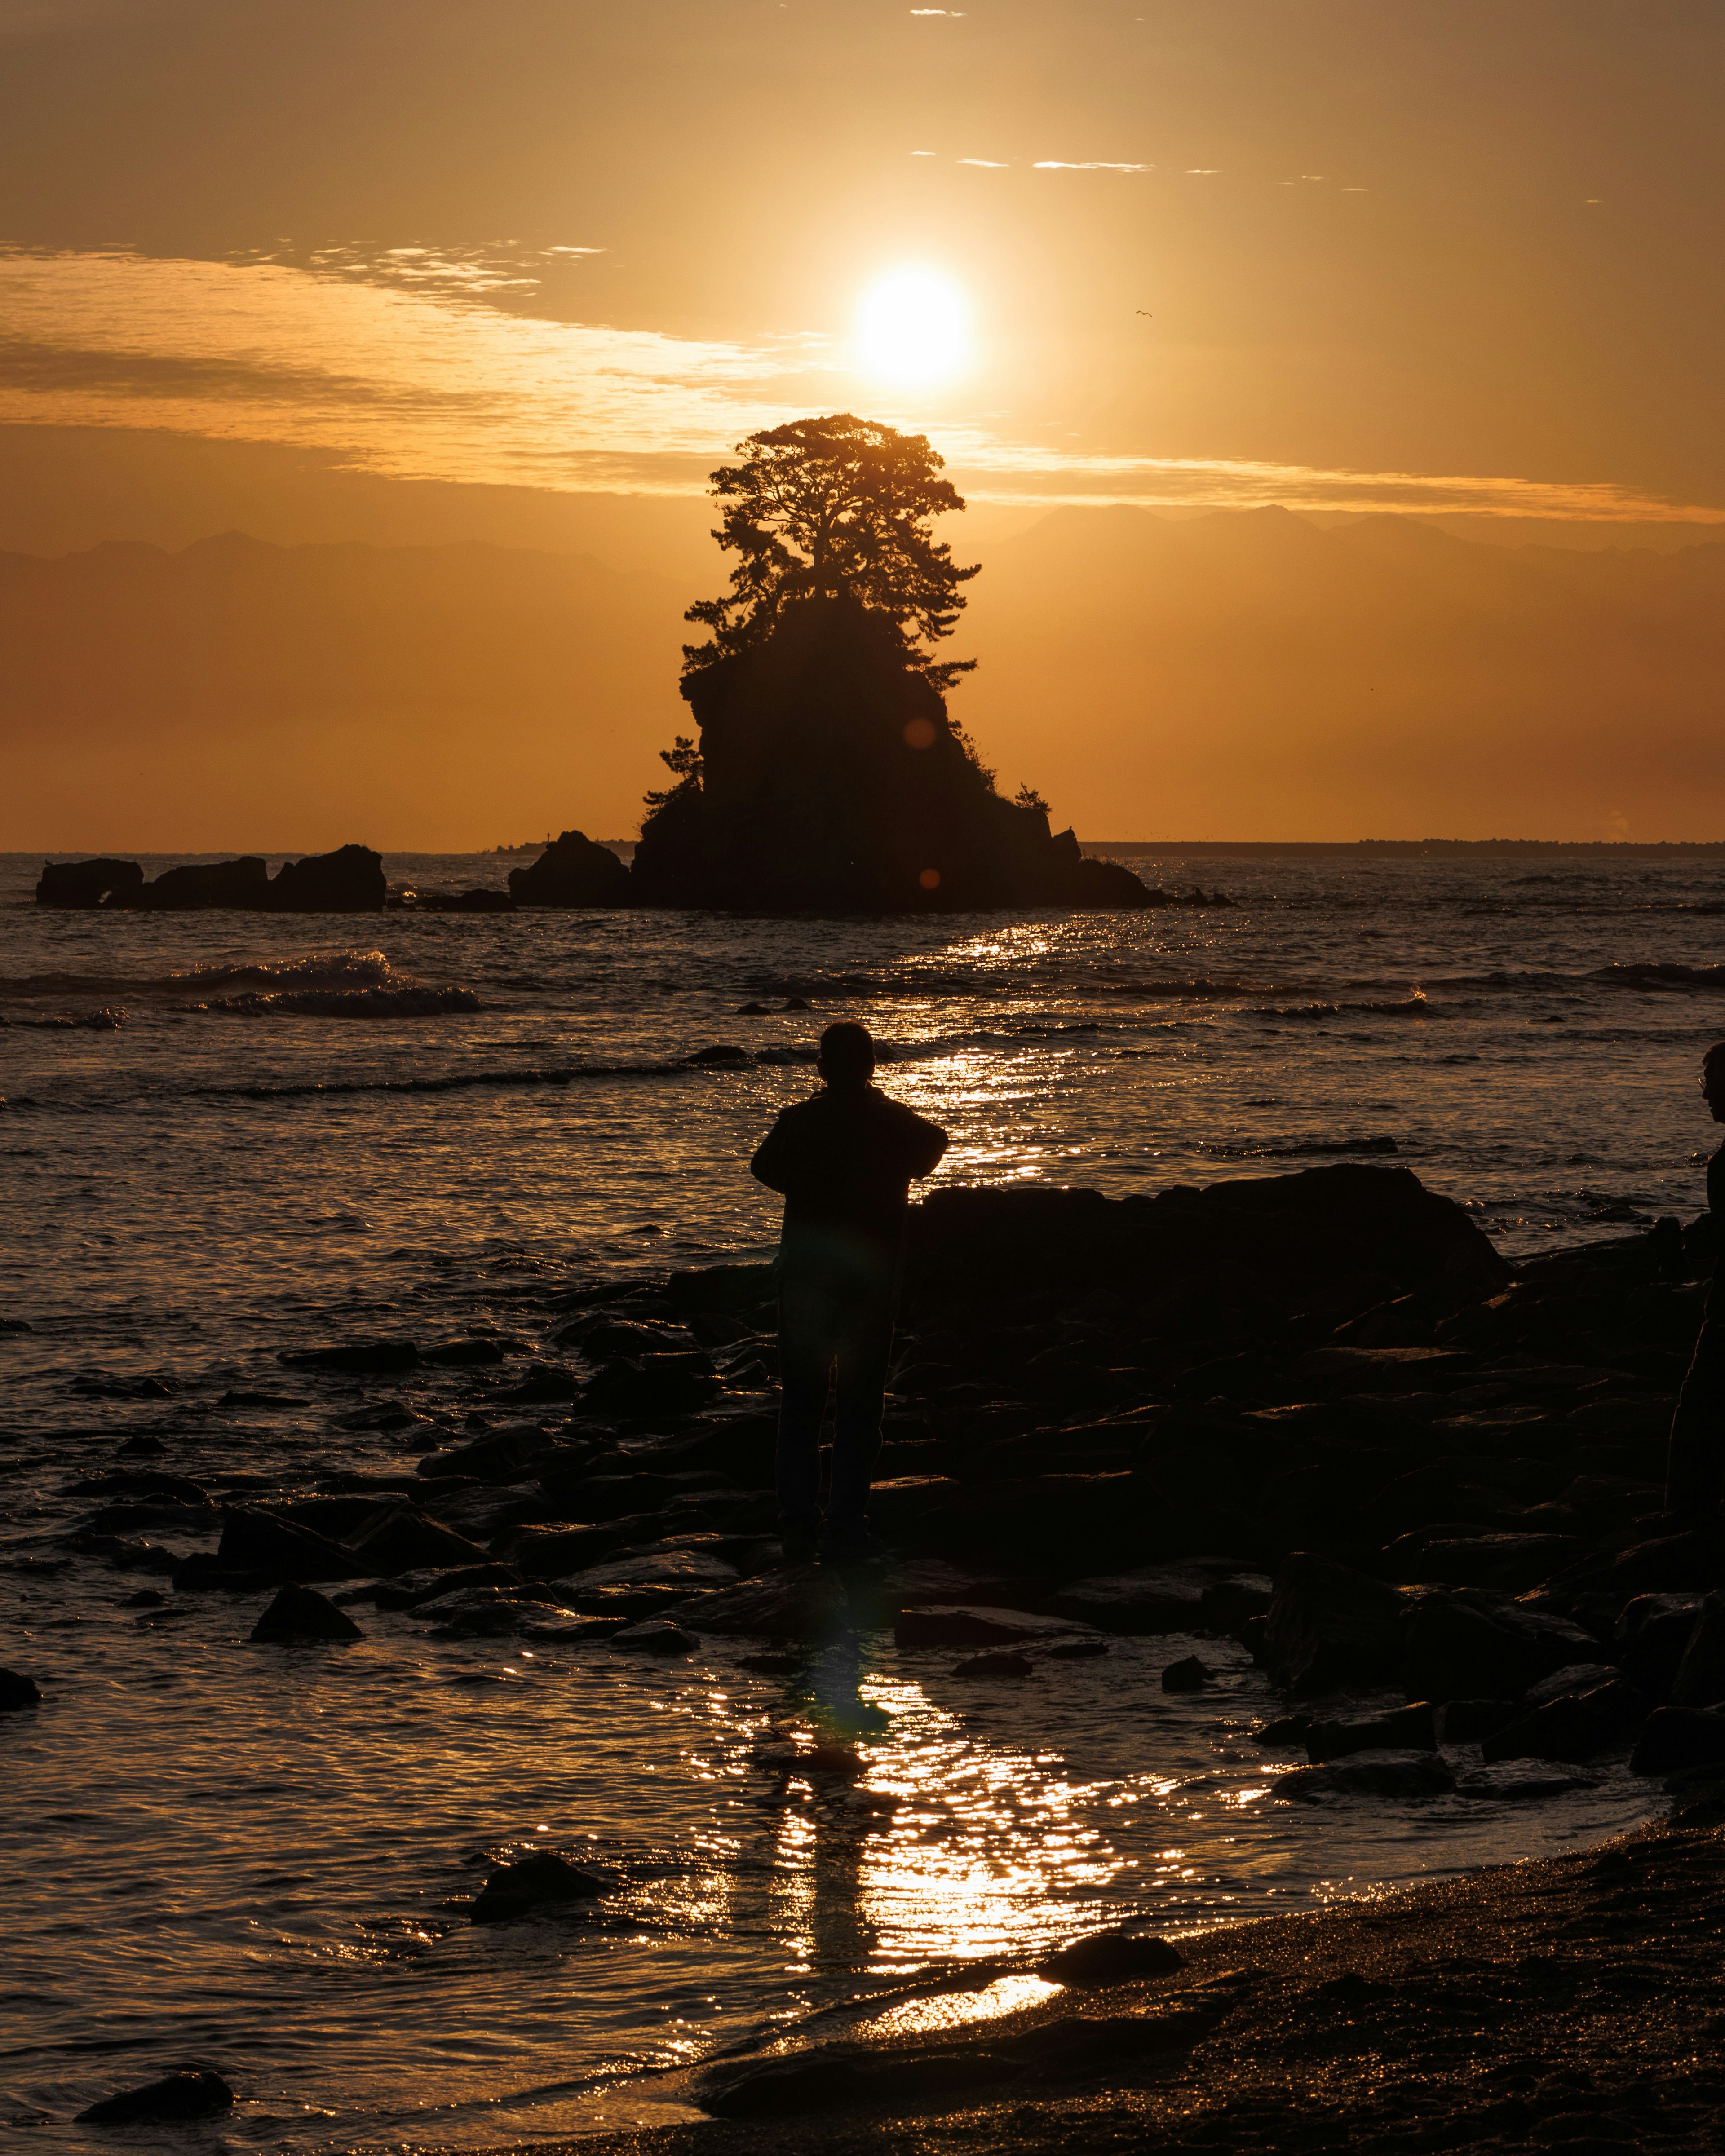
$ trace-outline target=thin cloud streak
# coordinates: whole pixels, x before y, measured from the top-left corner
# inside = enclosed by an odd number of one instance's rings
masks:
[[[0,422],[141,429],[335,451],[350,467],[383,475],[575,491],[699,492],[709,465],[748,432],[814,411],[855,408],[931,437],[975,499],[1031,505],[1132,503],[1144,506],[1346,508],[1607,520],[1725,522],[1725,512],[1684,507],[1605,482],[1550,482],[1512,477],[1333,470],[1265,461],[1096,454],[1012,439],[983,424],[935,425],[915,408],[886,409],[842,351],[807,331],[757,346],[557,321],[501,311],[468,286],[406,288],[385,266],[372,282],[352,258],[327,267],[0,250]],[[449,257],[392,255],[396,265]]]

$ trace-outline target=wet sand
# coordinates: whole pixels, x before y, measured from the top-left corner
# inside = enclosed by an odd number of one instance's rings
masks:
[[[834,2044],[782,2061],[734,2060],[690,2081],[685,2097],[754,2114],[538,2146],[538,2156],[775,2156],[776,2152],[1014,2150],[1026,2156],[1144,2148],[1215,2151],[1506,2150],[1549,2146],[1571,2152],[1725,2148],[1725,2067],[1718,1943],[1725,1910],[1725,1789],[1681,1799],[1672,1818],[1587,1851],[1209,1933],[1186,1944],[1187,1967],[1172,1976],[1100,1989],[1064,1989],[1031,2010],[922,2040]]]

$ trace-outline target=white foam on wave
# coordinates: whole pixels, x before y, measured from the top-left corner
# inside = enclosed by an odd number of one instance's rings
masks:
[[[341,992],[402,987],[409,982],[380,950],[346,949],[241,964],[214,962],[167,976],[159,985],[178,991],[239,990],[268,993],[298,991]]]

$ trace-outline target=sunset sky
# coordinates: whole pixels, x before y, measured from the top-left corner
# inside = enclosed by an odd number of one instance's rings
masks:
[[[950,10],[865,0],[647,0],[614,9],[557,0],[0,0],[0,547],[48,554],[113,537],[180,544],[220,527],[189,510],[218,453],[252,473],[246,527],[262,538],[347,539],[337,490],[306,525],[306,475],[468,489],[471,524],[443,507],[427,538],[487,535],[497,488],[523,507],[575,495],[694,497],[715,458],[747,429],[806,412],[847,408],[929,434],[983,517],[1058,503],[1467,511],[1725,538],[1725,429],[1718,408],[1725,13],[1713,0],[978,0]]]

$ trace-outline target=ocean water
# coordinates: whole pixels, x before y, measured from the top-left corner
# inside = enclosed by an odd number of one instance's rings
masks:
[[[608,1276],[771,1253],[775,1213],[746,1162],[776,1107],[808,1091],[819,1026],[861,1017],[891,1051],[883,1082],[953,1132],[942,1178],[1086,1183],[1113,1193],[1286,1170],[1369,1144],[1464,1204],[1512,1255],[1700,1209],[1711,1133],[1696,1091],[1700,1052],[1725,1029],[1725,872],[1712,863],[1185,860],[1130,856],[1151,880],[1235,901],[1138,914],[783,921],[661,914],[290,917],[44,912],[29,902],[38,860],[0,857],[0,1660],[43,1682],[42,1710],[0,1717],[0,2127],[33,2145],[94,2145],[75,2111],[185,2059],[218,2065],[244,2100],[199,2139],[242,2148],[475,2144],[676,2114],[658,2071],[854,1999],[1130,1917],[1172,1933],[1598,1837],[1647,1809],[1647,1792],[1608,1768],[1544,1803],[1285,1805],[1249,1730],[1275,1705],[1262,1677],[1226,1644],[1145,1640],[1017,1687],[953,1683],[952,1656],[865,1634],[776,1679],[742,1669],[742,1641],[666,1666],[599,1647],[434,1640],[413,1619],[360,1609],[366,1639],[344,1649],[251,1646],[254,1608],[68,1554],[60,1537],[101,1500],[71,1488],[144,1432],[213,1491],[303,1488],[339,1472],[397,1474],[474,1412],[502,1419],[487,1371],[305,1384],[278,1354],[356,1333],[542,1335],[558,1295]],[[444,1904],[475,1887],[486,1856],[531,1844],[583,1854],[615,1882],[598,1916],[480,1929]],[[781,1804],[747,1758],[750,1736],[778,1719],[858,1735],[869,1789],[901,1799],[890,1813],[833,1797]],[[393,855],[391,878],[429,888],[502,881],[495,858]],[[1163,1696],[1159,1669],[1199,1643],[1221,1676],[1207,1697]],[[416,1417],[398,1433],[346,1426],[394,1403]],[[727,1044],[742,1060],[691,1067],[692,1053]],[[195,1547],[169,1520],[150,1540]]]

